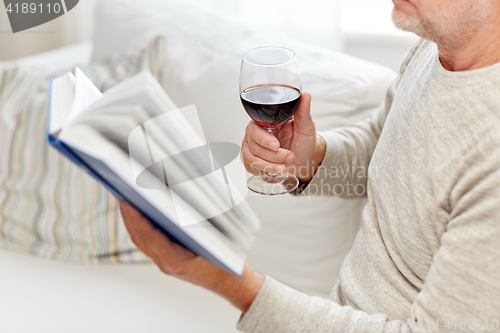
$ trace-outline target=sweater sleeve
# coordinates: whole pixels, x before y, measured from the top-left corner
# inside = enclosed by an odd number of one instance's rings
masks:
[[[366,189],[368,173],[368,167],[382,131],[384,124],[392,105],[400,80],[413,57],[424,41],[420,39],[414,46],[401,66],[400,74],[392,83],[387,92],[385,100],[367,119],[338,129],[317,133],[326,141],[326,153],[312,180],[308,184],[303,184],[295,194],[300,195],[334,195],[346,198],[366,196],[366,191],[359,191],[358,188]]]
[[[399,78],[397,78],[390,86],[385,100],[372,114],[369,118],[338,129],[317,133],[326,141],[326,150],[324,158],[311,181],[304,187],[299,190],[299,195],[334,195],[346,198],[366,195],[365,191],[354,191],[358,188],[366,188],[369,163],[379,139],[385,120],[390,109]]]
[[[463,164],[461,174],[450,194],[452,206],[451,217],[441,238],[441,244],[434,257],[422,288],[411,305],[410,319],[389,321],[387,314],[370,314],[355,309],[349,306],[342,306],[330,300],[309,296],[288,287],[268,277],[250,308],[241,318],[237,328],[246,333],[326,332],[459,332],[474,332],[497,331],[500,327],[500,283],[500,268],[497,264],[500,260],[500,198],[500,136],[493,140],[483,140],[483,144],[477,146],[473,155]]]

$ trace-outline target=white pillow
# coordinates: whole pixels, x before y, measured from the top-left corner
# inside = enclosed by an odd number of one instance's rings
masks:
[[[74,68],[77,65],[82,66],[89,63],[92,53],[92,44],[89,40],[88,42],[79,43],[49,51],[21,58],[15,60],[15,64],[21,67],[32,66],[36,65],[41,66],[52,72],[56,72],[62,69]]]
[[[65,68],[63,63],[57,70],[53,66],[51,54],[40,57],[11,62],[0,62],[0,248],[47,258],[73,262],[102,264],[113,263],[138,263],[151,262],[131,241],[122,220],[117,201],[105,188],[83,171],[48,145],[45,139],[46,131],[48,87],[49,78],[63,75],[74,67]],[[101,62],[94,62],[83,66],[83,70],[100,90],[104,90],[144,70],[149,70],[158,78],[160,73],[164,41],[161,36],[145,45],[132,47],[112,55]]]
[[[277,45],[289,47],[296,51],[302,75],[304,91],[310,92],[313,97],[312,111],[318,130],[327,130],[365,117],[383,100],[387,87],[396,74],[384,67],[342,54],[299,43],[284,35],[217,13],[191,7],[179,2],[161,0],[102,0],[96,10],[96,27],[94,39],[94,59],[99,60],[114,52],[160,33],[166,38],[166,64],[163,70],[161,83],[170,96],[179,107],[196,104],[208,141],[225,141],[241,144],[245,128],[250,120],[240,104],[238,86],[239,69],[242,55],[248,49],[264,45]],[[360,199],[347,200],[331,197],[316,197],[310,198],[286,196],[276,197],[250,195],[247,199],[261,219],[263,226],[256,243],[249,255],[249,265],[293,287],[311,294],[327,296],[337,279],[340,266],[351,246],[358,229],[361,211],[364,201]]]

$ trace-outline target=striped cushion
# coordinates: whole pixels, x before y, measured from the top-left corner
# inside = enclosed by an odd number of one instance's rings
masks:
[[[6,62],[0,64],[0,248],[13,251],[66,261],[85,263],[124,263],[149,261],[131,242],[119,212],[117,200],[101,185],[67,160],[55,150],[48,146],[45,139],[47,111],[48,77],[56,77],[71,69],[66,69],[58,73],[48,73],[46,69],[32,66],[25,68]],[[163,60],[163,38],[159,37],[145,46],[132,48],[113,56],[102,63],[92,63],[83,69],[99,89],[105,90],[144,69],[150,70],[155,76],[159,77]]]

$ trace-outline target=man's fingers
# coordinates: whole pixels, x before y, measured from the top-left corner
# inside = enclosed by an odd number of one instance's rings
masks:
[[[245,144],[242,148],[242,157],[245,162],[245,166],[248,171],[254,174],[256,174],[250,170],[254,170],[269,173],[284,173],[286,170],[286,166],[283,164],[278,164],[266,161],[254,155],[250,150],[248,144]]]
[[[274,163],[282,164],[289,163],[293,163],[295,158],[294,154],[290,151],[285,149],[281,149],[281,148],[277,151],[272,151],[263,147],[256,142],[251,138],[248,143],[248,147],[250,151],[253,155],[258,157],[266,161]]]
[[[142,239],[150,238],[153,233],[158,230],[154,226],[135,209],[128,203],[124,201],[120,201],[120,207],[126,226],[131,228],[138,237]]]
[[[196,255],[177,244],[173,242],[159,230],[153,226],[153,225],[128,203],[121,201],[120,206],[125,224],[135,244],[148,256],[155,262],[164,273],[172,275],[183,275],[188,268],[187,261],[197,257]]]
[[[263,147],[273,151],[278,151],[280,144],[277,138],[273,135],[255,123],[255,122],[251,121],[246,129],[246,136],[247,140],[251,139]]]
[[[145,218],[141,215],[126,202],[124,201],[120,201],[120,208],[123,218],[126,227],[133,242],[136,246],[156,263],[159,259],[154,250],[152,249],[150,244],[146,243],[143,239],[142,235],[145,231],[139,231],[137,225],[141,226],[144,222],[140,221]],[[147,223],[150,223],[148,221],[144,221]]]
[[[173,245],[172,241],[156,228],[134,208],[125,201],[120,201],[120,208],[124,219],[125,225],[133,241],[143,252],[157,263],[164,260],[169,257]]]
[[[311,95],[308,93],[303,93],[300,102],[294,115],[294,122],[295,128],[293,129],[301,134],[307,136],[311,136],[316,134],[316,130],[311,114]]]

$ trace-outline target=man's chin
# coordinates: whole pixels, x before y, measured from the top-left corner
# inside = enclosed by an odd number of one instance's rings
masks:
[[[437,37],[431,31],[425,24],[422,19],[419,19],[399,12],[395,10],[392,14],[392,19],[395,27],[403,31],[413,33],[418,36],[424,39],[435,41]]]
[[[394,8],[392,15],[392,20],[395,27],[403,31],[416,33],[418,36],[422,29],[422,23],[420,19],[413,17],[408,15],[402,11]]]
[[[409,29],[409,21],[411,21],[411,18],[410,18],[404,13],[400,10],[395,7],[393,10],[392,15],[392,21],[396,28],[400,29],[400,30],[412,32]]]

